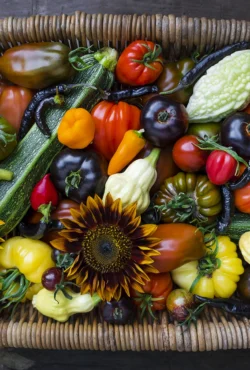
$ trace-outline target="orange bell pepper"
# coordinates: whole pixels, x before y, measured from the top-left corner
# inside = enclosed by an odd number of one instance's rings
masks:
[[[108,176],[119,172],[129,164],[144,147],[146,142],[141,132],[134,130],[128,130],[125,134],[115,153],[111,159],[108,169]]]
[[[58,140],[63,144],[68,147],[72,149],[82,149],[86,147],[93,141],[95,132],[95,123],[90,113],[86,110],[82,108],[72,108],[67,111],[63,117],[58,128]]]

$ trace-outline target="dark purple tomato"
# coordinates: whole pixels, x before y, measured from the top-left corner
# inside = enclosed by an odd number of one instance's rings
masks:
[[[242,156],[244,158],[250,159],[250,114],[243,112],[239,112],[230,116],[223,121],[221,125],[221,144],[227,147],[232,147],[236,151],[238,155]]]
[[[42,284],[44,288],[50,291],[52,291],[56,290],[57,286],[58,285],[62,282],[63,274],[63,270],[59,268],[55,267],[53,267],[48,269],[43,273],[42,278]]]
[[[133,322],[137,309],[132,299],[123,297],[125,298],[122,298],[118,301],[112,301],[103,303],[102,308],[102,316],[104,320],[105,321],[111,324],[115,324],[124,325]]]
[[[151,98],[145,105],[142,110],[141,115],[141,125],[145,131],[144,135],[146,139],[154,145],[163,148],[174,143],[187,132],[188,126],[188,115],[186,109],[184,105],[173,101],[166,97],[162,95],[160,96],[158,95]]]
[[[242,276],[241,274],[240,280],[238,283],[238,291],[242,299],[249,301],[250,301],[250,266],[247,266],[243,274]]]

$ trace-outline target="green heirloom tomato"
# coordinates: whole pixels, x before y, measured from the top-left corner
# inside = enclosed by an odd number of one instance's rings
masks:
[[[165,223],[188,222],[193,222],[196,224],[209,224],[213,223],[218,215],[222,211],[221,195],[219,187],[211,183],[206,175],[180,172],[176,176],[166,179],[162,185],[154,201],[155,205],[161,209],[161,220]]]
[[[14,128],[9,124],[7,120],[0,116],[0,160],[2,160],[9,156],[15,148],[17,144],[16,136],[16,132]]]
[[[221,125],[220,123],[210,122],[212,123],[200,123],[190,124],[187,133],[187,135],[194,135],[199,137],[203,139],[206,137],[210,137],[209,138],[217,135],[220,133]]]

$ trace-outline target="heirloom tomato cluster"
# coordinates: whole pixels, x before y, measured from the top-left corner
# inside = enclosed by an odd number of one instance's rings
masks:
[[[150,41],[138,40],[131,43],[119,54],[117,50],[107,47],[97,50],[82,47],[72,50],[62,43],[48,42],[21,45],[8,49],[0,58],[0,210],[0,311],[11,315],[18,305],[30,300],[39,313],[62,322],[67,321],[72,314],[89,312],[97,306],[102,319],[112,324],[126,324],[145,315],[152,320],[158,320],[158,311],[167,310],[172,320],[187,326],[196,319],[206,305],[220,308],[230,313],[250,316],[250,110],[248,105],[250,101],[250,44],[246,42],[237,43],[198,58],[193,56],[171,61],[160,45]]]

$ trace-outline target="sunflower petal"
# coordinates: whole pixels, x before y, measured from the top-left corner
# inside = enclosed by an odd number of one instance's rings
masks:
[[[97,203],[94,198],[93,198],[89,196],[87,199],[86,205],[90,210],[92,214],[93,219],[94,219],[96,224],[102,224],[103,222],[103,218],[102,213],[101,213]]]
[[[141,285],[135,282],[131,282],[131,288],[139,292],[140,293],[145,293]]]
[[[79,225],[75,222],[73,220],[67,219],[60,219],[60,221],[64,226],[65,228],[69,229],[73,229],[77,228],[75,229],[79,228]]]
[[[86,224],[83,219],[81,214],[78,210],[74,209],[71,209],[70,212],[73,218],[75,223],[77,223],[77,225],[83,228],[86,228],[87,227]]]
[[[147,237],[152,235],[157,229],[157,225],[151,224],[145,224],[147,225],[143,225],[137,228],[131,236],[130,234],[130,238],[133,240],[135,240]]]
[[[122,203],[120,199],[116,199],[112,204],[110,208],[110,213],[109,220],[111,224],[117,225],[119,222],[121,218],[122,208]]]
[[[51,245],[55,248],[61,251],[72,253],[78,253],[81,249],[82,247],[80,242],[76,241],[71,242],[64,238],[59,238],[50,242]]]
[[[65,238],[70,241],[76,241],[80,239],[82,240],[84,237],[83,231],[79,229],[67,229],[60,231],[59,235]]]
[[[147,246],[151,248],[153,248],[159,244],[161,240],[158,238],[150,237],[146,237],[148,238],[143,238],[139,240],[134,241],[134,243],[137,243],[142,246]]]
[[[129,205],[125,208],[123,209],[120,221],[119,220],[119,225],[121,228],[125,228],[130,222],[136,218],[136,210],[137,206],[136,203],[132,203],[134,204]]]
[[[140,225],[141,221],[141,217],[139,216],[137,217],[126,225],[124,228],[124,233],[128,235],[132,234]]]
[[[159,273],[159,271],[152,265],[147,265],[145,266],[144,267],[144,271],[147,273]]]
[[[96,225],[96,223],[92,213],[84,203],[81,203],[80,206],[80,210],[82,219],[87,228],[90,229],[94,228]]]

